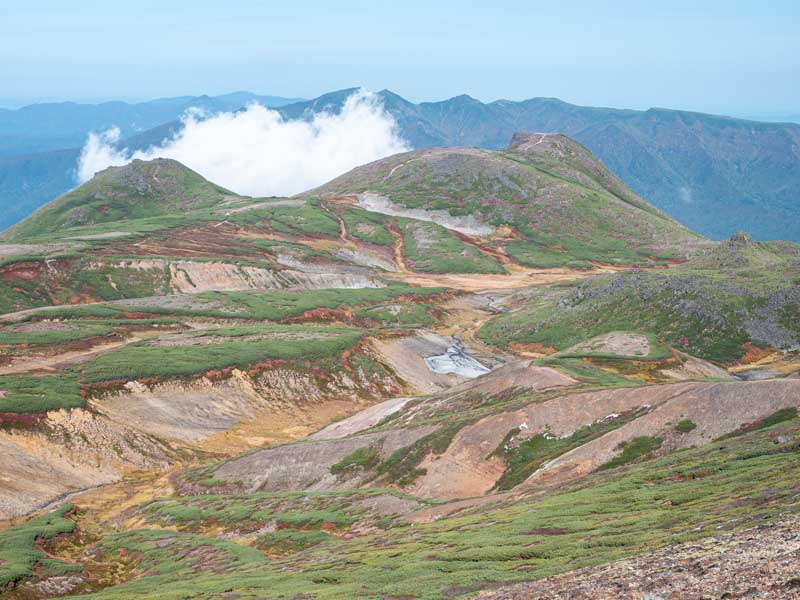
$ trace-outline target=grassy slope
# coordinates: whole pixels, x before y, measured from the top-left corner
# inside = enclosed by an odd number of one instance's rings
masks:
[[[84,400],[81,396],[79,385],[75,379],[66,375],[48,376],[38,376],[22,375],[20,376],[0,376],[0,397],[0,412],[33,414],[66,408],[75,408],[84,406]]]
[[[228,367],[247,368],[258,362],[266,360],[311,360],[339,356],[343,352],[357,343],[366,331],[346,328],[269,325],[265,326],[246,326],[193,332],[192,337],[213,336],[220,339],[214,343],[198,343],[194,345],[158,346],[142,341],[101,355],[91,362],[73,368],[79,373],[81,381],[88,383],[122,379],[130,380],[147,377],[173,377],[188,376]]]
[[[800,423],[796,418],[707,446],[680,451],[668,456],[598,473],[578,484],[538,499],[518,499],[412,527],[398,527],[346,541],[317,539],[311,548],[271,562],[239,545],[205,536],[165,531],[141,530],[106,536],[96,550],[107,560],[115,560],[122,548],[142,554],[141,576],[137,580],[102,591],[93,598],[207,598],[232,590],[247,596],[291,597],[302,593],[318,599],[372,597],[377,594],[434,599],[460,594],[494,583],[535,579],[730,530],[749,527],[798,509],[797,475],[800,470]],[[153,505],[186,522],[199,524],[205,519],[196,499],[188,498]],[[214,573],[180,557],[191,547],[218,552],[219,561],[227,567]],[[343,523],[352,518],[345,503],[335,510]],[[213,509],[213,496],[199,501]],[[223,502],[220,517],[225,518],[228,502]],[[259,517],[269,520],[275,516],[268,511]],[[784,435],[789,441],[772,441]]]
[[[477,335],[483,341],[504,346],[511,342],[540,343],[561,350],[597,335],[617,331],[639,331],[648,332],[669,345],[707,359],[723,362],[739,359],[746,351],[744,344],[750,342],[780,347],[800,344],[800,321],[793,318],[800,306],[800,295],[794,282],[800,275],[800,253],[795,245],[749,244],[743,249],[723,246],[681,267],[665,271],[632,272],[592,279],[575,287],[552,288],[534,295],[528,307],[492,319]]]
[[[63,307],[32,314],[28,320],[47,319],[42,330],[29,331],[30,323],[0,325],[0,344],[8,356],[26,355],[34,345],[37,352],[57,352],[76,344],[92,344],[110,335],[119,338],[129,331],[168,326],[172,329],[182,329],[181,317],[225,318],[243,322],[241,326],[195,330],[181,333],[189,345],[192,338],[204,338],[194,345],[158,346],[144,340],[98,356],[58,376],[0,376],[0,412],[27,413],[33,414],[57,409],[83,406],[79,385],[112,380],[157,377],[163,378],[189,376],[230,367],[245,368],[265,360],[308,361],[337,358],[371,330],[365,328],[323,327],[311,325],[278,325],[263,322],[292,319],[319,308],[334,309],[363,326],[388,327],[417,327],[434,324],[437,312],[424,300],[446,291],[440,288],[415,288],[394,281],[384,288],[311,290],[307,292],[214,292],[198,295],[195,306],[180,308],[99,304]],[[142,318],[145,314],[161,315],[157,318]],[[329,321],[323,314],[318,320]]]
[[[343,309],[362,307],[358,312],[365,317],[374,314],[368,307],[373,306],[377,309],[385,303],[402,299],[405,303],[422,300],[445,292],[445,288],[415,288],[399,282],[389,282],[385,288],[325,289],[302,291],[252,291],[208,292],[197,294],[191,306],[153,306],[143,302],[139,305],[134,301],[123,305],[102,303],[86,305],[55,307],[29,314],[26,320],[52,319],[94,319],[90,321],[73,323],[74,330],[36,334],[30,338],[23,337],[32,334],[14,334],[14,327],[0,328],[0,343],[34,343],[41,338],[41,343],[54,343],[58,341],[80,337],[87,337],[88,332],[115,325],[156,322],[167,323],[171,319],[141,319],[141,314],[162,315],[166,317],[214,317],[231,319],[279,321],[300,316],[307,312],[318,308]],[[374,320],[387,320],[378,313]],[[132,314],[136,317],[128,321],[122,321]],[[418,306],[409,303],[408,307]]]
[[[144,269],[132,268],[112,260],[99,267],[91,255],[80,257],[75,255],[50,260],[40,257],[27,261],[18,261],[4,270],[5,276],[0,287],[0,314],[56,304],[68,304],[87,300],[112,300],[157,295],[167,293],[167,275],[164,268],[157,267]]]
[[[403,236],[405,255],[415,270],[430,273],[505,273],[504,269],[497,260],[484,254],[474,247],[458,239],[456,235],[439,225],[410,219],[401,218],[396,221]]]

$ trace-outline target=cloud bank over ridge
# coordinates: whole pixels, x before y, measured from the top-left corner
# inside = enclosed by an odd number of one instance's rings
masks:
[[[104,132],[90,134],[80,156],[77,171],[78,180],[83,184],[97,172],[110,166],[120,166],[134,159],[149,160],[160,157],[175,159],[212,181],[237,193],[252,196],[292,195],[317,186],[359,165],[411,149],[398,133],[395,121],[383,108],[379,99],[373,94],[362,90],[350,96],[339,113],[320,112],[305,120],[285,120],[278,112],[253,103],[243,111],[222,113],[206,116],[197,111],[188,111],[182,119],[184,127],[173,137],[143,151],[132,151],[118,146],[120,132],[115,127]]]

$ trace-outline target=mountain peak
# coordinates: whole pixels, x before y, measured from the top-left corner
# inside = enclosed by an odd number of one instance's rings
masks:
[[[738,231],[731,236],[728,241],[728,244],[737,246],[746,247],[752,247],[756,245],[752,237],[747,233],[742,231]]]
[[[140,194],[147,194],[152,193],[161,188],[172,186],[180,176],[193,172],[181,163],[173,159],[165,158],[157,158],[150,160],[135,159],[125,165],[109,167],[95,174],[94,180],[104,180],[115,188],[115,194],[118,188],[123,188],[123,193],[130,193],[134,191]]]
[[[624,202],[661,217],[666,217],[666,215],[639,197],[616,176],[587,148],[564,134],[552,132],[516,132],[513,137],[506,151],[534,164],[543,164],[558,173],[590,187],[598,184]]]
[[[508,151],[523,154],[538,154],[555,152],[562,156],[578,153],[582,153],[589,154],[588,150],[570,138],[560,133],[544,132],[517,132],[513,134],[512,139],[508,147]]]
[[[395,215],[410,217],[433,210],[448,211],[443,223],[461,227],[456,217],[470,215],[481,226],[505,226],[515,234],[502,246],[511,258],[526,266],[590,264],[582,261],[613,262],[632,264],[647,262],[646,257],[668,252],[681,256],[692,252],[694,246],[705,244],[700,238],[641,199],[618,179],[584,147],[561,134],[537,133],[517,133],[507,151],[493,152],[464,147],[427,149],[390,157],[359,167],[306,194],[310,196],[365,196],[361,201],[373,208],[387,204]]]
[[[233,193],[210,182],[178,161],[166,158],[157,158],[149,161],[136,159],[122,166],[110,167],[99,172],[89,181],[72,191],[54,200],[8,231],[9,238],[39,235],[62,228],[113,222],[137,218],[156,217],[214,205]]]

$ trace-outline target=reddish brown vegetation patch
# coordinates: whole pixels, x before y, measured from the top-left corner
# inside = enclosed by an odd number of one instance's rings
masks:
[[[0,413],[0,428],[15,428],[32,429],[34,428],[45,419],[46,415],[43,413],[31,414],[9,413]]]
[[[569,533],[569,530],[561,528],[555,527],[542,527],[533,529],[527,532],[530,535],[552,536],[563,535]]]
[[[32,281],[37,279],[41,276],[44,269],[44,264],[40,262],[19,262],[0,268],[0,279],[8,282],[18,280]]]
[[[503,263],[508,263],[512,262],[509,256],[508,256],[501,251],[490,247],[475,238],[456,231],[455,233],[459,240],[474,247],[483,253],[488,255]]]
[[[369,320],[355,316],[352,308],[330,308],[321,307],[309,310],[298,316],[285,319],[280,322],[292,324],[308,322],[342,323],[362,327],[370,327],[372,324]]]
[[[118,242],[96,252],[95,254],[135,256],[169,256],[183,258],[196,258],[200,257],[237,259],[245,257],[251,259],[255,258],[267,259],[272,258],[266,251],[260,250],[240,239],[241,233],[236,226],[228,224],[216,227],[212,226],[175,229],[134,242]]]

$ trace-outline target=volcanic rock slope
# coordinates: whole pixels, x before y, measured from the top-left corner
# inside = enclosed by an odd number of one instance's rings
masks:
[[[176,162],[160,160],[110,169],[4,234],[0,257],[0,514],[0,587],[11,598],[45,598],[79,594],[112,598],[452,598],[480,593],[502,597],[567,597],[571,594],[680,593],[690,588],[739,592],[744,571],[765,564],[751,585],[763,597],[791,597],[795,584],[784,564],[797,550],[790,539],[773,551],[758,545],[744,559],[724,550],[706,554],[712,539],[739,549],[767,525],[779,536],[792,525],[800,494],[799,263],[796,244],[755,242],[743,234],[716,245],[691,232],[632,193],[582,146],[560,135],[519,134],[507,150],[437,149],[414,152],[369,164],[296,198],[244,198],[218,187]],[[683,555],[721,563],[673,581],[663,574]],[[627,575],[616,589],[609,584],[630,565],[659,574],[655,584]],[[574,579],[553,577],[581,569]]]

